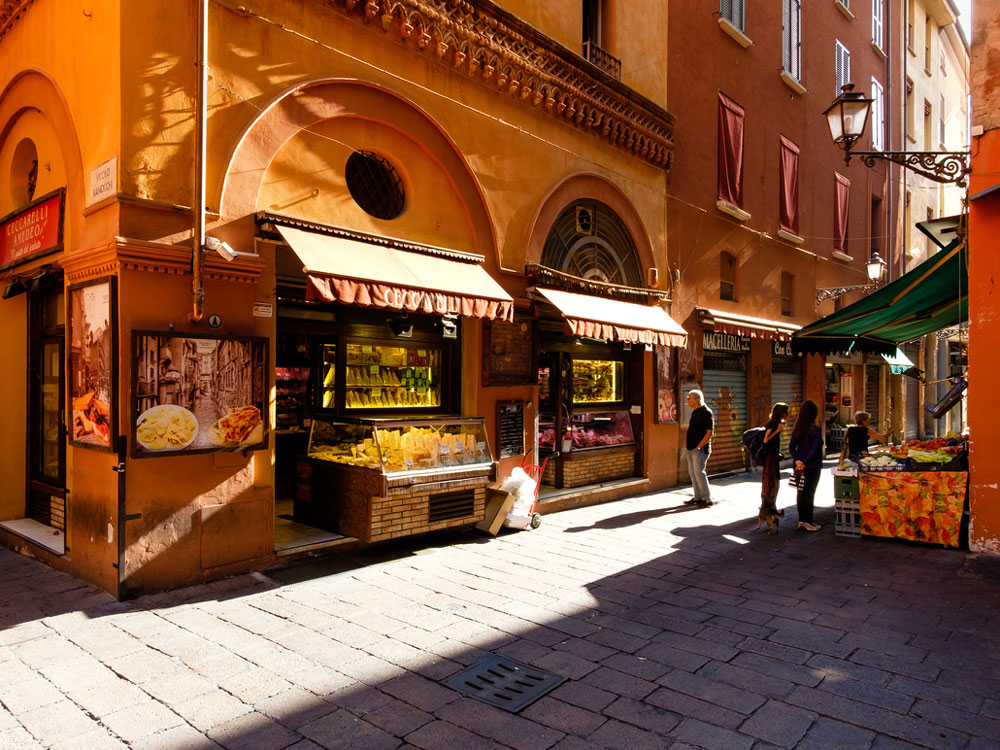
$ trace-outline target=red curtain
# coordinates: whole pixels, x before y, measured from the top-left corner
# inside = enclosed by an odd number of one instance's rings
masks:
[[[848,211],[849,207],[850,180],[835,172],[835,195],[834,218],[834,250],[847,254]]]
[[[719,97],[718,154],[718,198],[738,207],[742,207],[742,177],[744,109],[720,92]]]
[[[782,229],[795,235],[799,235],[798,184],[798,170],[799,148],[783,136],[780,136],[780,197],[779,224]]]

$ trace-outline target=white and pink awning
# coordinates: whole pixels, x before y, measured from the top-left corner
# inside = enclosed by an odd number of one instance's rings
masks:
[[[408,312],[507,320],[513,319],[513,299],[478,263],[458,260],[284,226],[277,226],[278,231],[302,262],[307,276],[307,298],[345,304],[377,307]]]
[[[679,347],[686,346],[687,332],[660,307],[627,302],[608,298],[538,287],[534,290],[558,309],[564,317],[572,335],[624,342]]]

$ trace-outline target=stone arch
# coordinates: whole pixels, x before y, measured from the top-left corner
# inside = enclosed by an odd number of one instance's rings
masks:
[[[657,266],[651,241],[640,216],[631,202],[619,188],[602,176],[590,173],[579,173],[568,177],[554,187],[542,201],[532,223],[528,238],[525,259],[526,263],[539,263],[550,228],[564,208],[575,200],[589,198],[597,200],[609,206],[620,218],[631,235],[642,269]]]
[[[320,123],[346,117],[370,121],[392,130],[420,145],[439,165],[457,195],[461,197],[468,224],[473,234],[472,248],[486,257],[497,269],[500,265],[496,234],[481,186],[471,168],[455,143],[429,115],[413,103],[392,91],[371,82],[345,79],[322,79],[295,85],[275,97],[244,130],[236,142],[229,158],[219,189],[220,224],[230,224],[247,218],[258,210],[257,199],[267,170],[272,160],[290,139]],[[420,238],[433,245],[432,238]]]
[[[84,223],[83,210],[85,203],[85,182],[82,155],[72,114],[64,96],[55,81],[42,71],[30,69],[19,72],[0,94],[0,146],[5,144],[18,120],[28,112],[39,112],[54,130],[62,160],[67,191],[65,223],[65,241],[67,251],[88,241],[82,235]]]

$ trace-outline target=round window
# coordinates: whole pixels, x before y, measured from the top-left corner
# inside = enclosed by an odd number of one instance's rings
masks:
[[[379,219],[388,220],[394,219],[403,213],[405,206],[405,195],[401,177],[397,171],[387,160],[376,154],[365,151],[356,151],[348,159],[345,172],[347,186],[353,199],[365,212]]]

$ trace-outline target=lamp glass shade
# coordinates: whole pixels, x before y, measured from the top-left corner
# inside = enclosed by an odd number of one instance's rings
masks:
[[[844,93],[837,97],[828,109],[824,113],[827,119],[833,141],[837,143],[846,142],[851,144],[863,134],[871,108],[872,100],[866,98],[860,93],[853,92],[853,84],[847,84],[843,87]]]
[[[881,276],[886,264],[877,253],[874,253],[866,264],[867,273],[870,281],[877,281]]]

